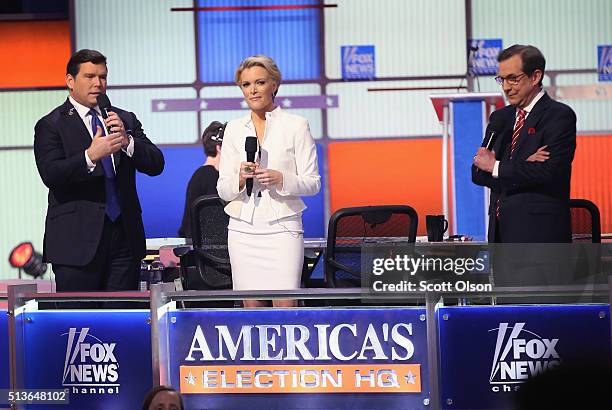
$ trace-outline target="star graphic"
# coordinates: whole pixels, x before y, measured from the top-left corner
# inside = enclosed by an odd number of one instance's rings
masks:
[[[412,385],[416,384],[416,376],[410,371],[408,371],[408,374],[403,377],[405,378],[407,383],[414,384]]]
[[[198,377],[193,376],[193,375],[190,370],[190,372],[185,378],[187,384],[194,385],[195,387],[195,382],[197,378]]]
[[[283,107],[287,108],[291,107],[292,103],[292,101],[290,99],[286,98],[282,100],[282,103]]]
[[[157,107],[158,111],[164,111],[166,108],[167,104],[165,102],[161,101],[160,100],[157,104]]]
[[[327,106],[331,106],[330,107],[334,105],[334,101],[333,98],[329,97],[328,98],[327,96],[326,101]]]
[[[241,108],[245,109],[248,108],[248,105],[246,101],[244,100],[243,100],[240,102]]]
[[[206,110],[208,105],[208,104],[205,100],[201,100],[200,105],[200,109],[202,110]]]

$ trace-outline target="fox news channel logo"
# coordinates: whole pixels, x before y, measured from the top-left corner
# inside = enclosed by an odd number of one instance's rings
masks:
[[[473,39],[468,41],[468,69],[471,74],[476,75],[494,75],[498,72],[499,65],[497,58],[502,49],[502,39]]]
[[[75,328],[70,328],[68,333],[61,334],[68,337],[64,364],[62,385],[70,390],[70,394],[119,394],[119,364],[115,355],[116,343],[106,343],[90,333],[90,328],[83,328],[79,331]]]
[[[599,81],[612,81],[612,45],[598,45],[598,67]]]
[[[361,45],[359,46],[342,46],[341,49],[342,73],[343,80],[371,79],[375,78],[375,45]]]
[[[561,361],[557,348],[559,338],[545,338],[526,328],[526,322],[512,324],[506,323],[500,323],[498,328],[489,330],[489,332],[497,332],[495,350],[489,380],[492,391],[496,393],[515,391],[528,379],[559,365]]]

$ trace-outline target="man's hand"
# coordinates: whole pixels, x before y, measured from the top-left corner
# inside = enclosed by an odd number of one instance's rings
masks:
[[[118,133],[113,133],[107,136],[103,136],[102,129],[99,125],[97,129],[91,144],[87,150],[87,154],[90,160],[94,163],[105,157],[109,156],[122,149],[122,136]]]
[[[126,133],[124,125],[120,117],[116,113],[112,111],[108,111],[108,117],[104,121],[110,135],[112,133],[117,133],[122,137],[121,145],[121,149],[125,149],[129,143],[129,139]]]
[[[483,147],[480,147],[476,154],[473,158],[473,162],[476,167],[481,170],[487,172],[492,173],[496,161],[495,156],[495,151],[490,151]]]
[[[531,162],[544,162],[548,160],[550,156],[550,152],[545,149],[547,149],[547,145],[540,147],[536,152],[528,157],[526,161]]]

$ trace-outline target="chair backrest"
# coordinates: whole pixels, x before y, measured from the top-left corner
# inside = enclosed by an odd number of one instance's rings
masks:
[[[593,243],[601,243],[601,228],[600,213],[598,207],[591,201],[584,199],[570,199],[571,223],[573,242],[582,242],[589,241]]]
[[[231,288],[231,268],[227,244],[227,240],[229,217],[224,210],[225,203],[216,195],[204,195],[195,199],[191,206],[191,223],[192,241],[197,268],[205,287],[213,289]]]
[[[325,262],[325,271],[326,283],[328,287],[359,287],[361,278],[361,250],[365,243],[390,241],[408,243],[415,243],[418,221],[417,213],[412,207],[404,205],[380,205],[374,206],[344,208],[337,211],[330,217]]]

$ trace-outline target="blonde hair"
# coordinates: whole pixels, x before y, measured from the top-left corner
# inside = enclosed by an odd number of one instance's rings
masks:
[[[235,76],[235,81],[240,87],[240,79],[243,71],[250,68],[257,66],[264,68],[268,73],[277,86],[274,96],[275,96],[281,83],[281,73],[278,67],[272,58],[265,55],[256,55],[245,58],[241,63],[236,71]]]

